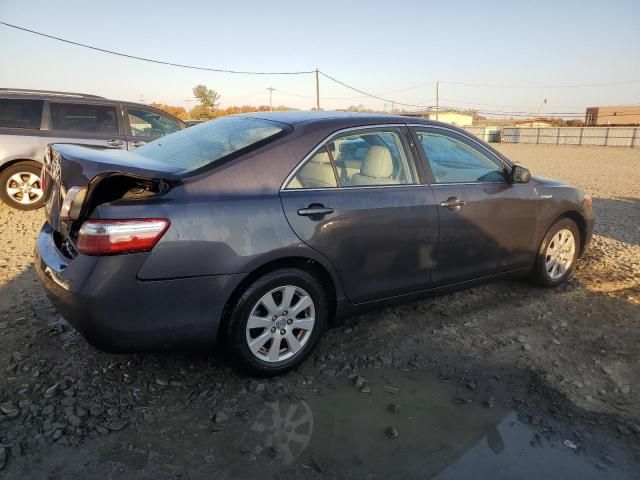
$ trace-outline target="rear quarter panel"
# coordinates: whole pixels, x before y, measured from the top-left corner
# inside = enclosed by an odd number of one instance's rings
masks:
[[[298,142],[295,135],[280,144],[215,167],[197,176],[187,179],[163,196],[142,201],[119,201],[97,207],[92,216],[104,218],[162,217],[171,219],[171,226],[149,256],[138,272],[138,278],[145,280],[198,276],[248,273],[274,260],[292,257],[310,258],[322,264],[330,273],[338,287],[337,275],[328,261],[304,244],[295,234],[287,222],[279,196],[279,188],[288,174],[306,154],[326,133],[320,132],[317,139],[313,134],[308,141]]]
[[[17,132],[13,129],[0,129],[0,166],[18,160],[29,160],[42,162],[44,157],[44,151],[46,146],[51,140],[47,133],[38,131],[36,132]]]

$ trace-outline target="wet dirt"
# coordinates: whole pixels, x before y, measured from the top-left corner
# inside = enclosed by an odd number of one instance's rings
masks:
[[[467,478],[554,479],[635,479],[633,471],[607,464],[608,459],[625,455],[617,450],[603,460],[584,453],[581,445],[553,433],[553,427],[540,432],[521,420],[516,412],[465,387],[460,387],[431,373],[382,368],[363,370],[360,374],[337,378],[318,389],[309,379],[301,378],[286,397],[268,399],[256,392],[247,392],[236,407],[227,411],[237,413],[210,420],[208,409],[168,412],[133,432],[112,434],[108,439],[91,440],[74,449],[55,446],[42,456],[18,459],[7,478],[134,478],[147,479],[177,477],[187,471],[186,478],[365,478],[444,479]],[[538,417],[536,424],[550,426],[551,417]]]

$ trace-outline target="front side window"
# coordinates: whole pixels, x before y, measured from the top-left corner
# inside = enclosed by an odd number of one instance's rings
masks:
[[[128,117],[132,136],[137,137],[161,137],[180,130],[180,125],[178,121],[154,111],[130,108],[128,108]]]
[[[118,129],[116,108],[112,106],[82,104],[50,103],[50,109],[51,121],[50,128],[54,130],[71,132],[92,133],[118,135]]]
[[[184,129],[167,136],[163,137],[136,149],[136,154],[142,155],[161,162],[179,167],[186,171],[192,171],[233,155],[238,155],[260,146],[290,131],[290,127],[281,123],[257,118],[229,116],[221,118]]]
[[[40,129],[42,120],[43,102],[42,100],[0,99],[0,128]]]
[[[285,188],[320,188],[340,186],[345,187],[375,186],[413,184],[418,183],[416,168],[407,148],[400,128],[385,128],[365,129],[337,135],[309,159],[297,172]]]
[[[462,141],[451,136],[425,131],[418,130],[417,135],[423,148],[435,179],[435,183],[464,183],[501,182],[505,180],[503,167],[500,163]]]

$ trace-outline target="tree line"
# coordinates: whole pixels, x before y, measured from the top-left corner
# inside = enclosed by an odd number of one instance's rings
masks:
[[[181,106],[176,106],[158,103],[152,103],[151,105],[184,120],[205,120],[217,118],[222,116],[259,111],[282,110],[294,110],[285,106],[272,107],[265,105],[251,106],[253,105],[232,106],[225,108],[220,108],[221,95],[217,92],[201,84],[194,87],[192,91],[194,97],[199,103],[189,110]]]

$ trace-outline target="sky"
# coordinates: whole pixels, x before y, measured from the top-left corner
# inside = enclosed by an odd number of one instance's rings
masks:
[[[640,104],[640,0],[489,1],[475,1],[379,0],[268,1],[189,1],[149,0],[96,2],[84,0],[0,0],[0,20],[63,38],[129,54],[171,62],[217,68],[258,71],[309,71],[317,68],[341,81],[386,100],[369,98],[320,76],[321,107],[327,110],[359,105],[378,110],[402,107],[401,103],[422,106],[435,105],[435,81],[439,80],[440,105],[494,112],[584,113],[585,106]],[[191,89],[201,83],[221,93],[222,106],[269,104],[269,87],[274,87],[273,104],[305,109],[315,107],[315,75],[240,75],[183,69],[122,58],[47,39],[0,25],[0,86],[84,92],[123,100],[164,103],[188,107],[194,105]],[[607,83],[616,85],[585,86]]]

